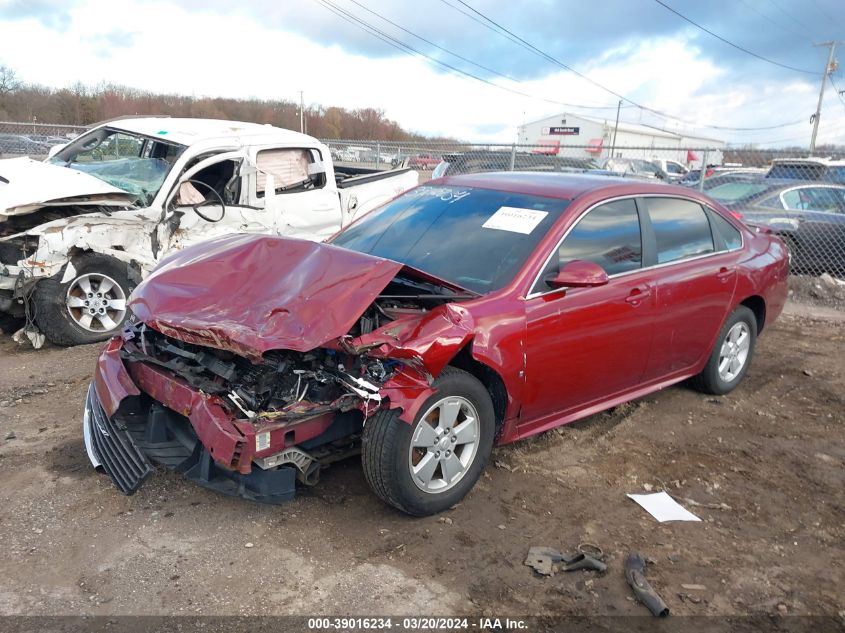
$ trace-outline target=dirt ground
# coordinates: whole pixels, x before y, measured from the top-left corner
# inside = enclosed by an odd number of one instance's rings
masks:
[[[32,351],[0,338],[0,614],[495,614],[644,614],[624,580],[622,566],[626,553],[636,549],[654,561],[647,574],[674,614],[843,614],[845,603],[845,313],[795,306],[764,332],[746,382],[729,397],[707,397],[681,385],[551,433],[495,451],[492,463],[471,495],[441,517],[410,519],[381,504],[369,491],[356,459],[331,467],[319,485],[283,506],[263,506],[206,492],[173,474],[157,473],[132,497],[121,496],[107,478],[88,468],[81,432],[83,398],[99,346]],[[601,547],[609,569],[604,575],[581,571],[540,578],[522,564],[529,546],[541,544],[572,552],[583,542]],[[657,523],[624,494],[664,489],[704,520],[699,523]]]

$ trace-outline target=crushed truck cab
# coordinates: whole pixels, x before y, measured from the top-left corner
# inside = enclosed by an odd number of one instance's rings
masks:
[[[57,344],[70,345],[104,340],[116,334],[130,315],[126,303],[132,290],[163,258],[190,245],[232,233],[283,235],[319,241],[329,237],[358,217],[416,185],[419,176],[409,168],[382,172],[357,169],[353,174],[334,170],[329,148],[310,136],[266,125],[202,119],[139,118],[101,124],[54,151],[45,163],[25,158],[0,160],[0,311],[27,318],[26,335],[38,346],[46,338]]]

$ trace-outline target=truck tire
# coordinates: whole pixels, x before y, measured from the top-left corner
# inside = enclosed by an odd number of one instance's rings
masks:
[[[490,396],[483,384],[469,373],[448,366],[433,383],[437,391],[425,402],[411,425],[399,419],[399,411],[392,409],[381,410],[365,423],[362,440],[362,461],[365,478],[377,496],[385,502],[410,515],[425,516],[444,511],[460,501],[474,485],[481,474],[491,454],[495,431],[495,414]]]
[[[44,279],[36,284],[32,300],[35,311],[35,322],[47,339],[56,345],[69,346],[92,343],[105,340],[119,333],[130,312],[126,304],[134,285],[129,278],[126,264],[108,256],[91,253],[85,253],[75,258],[72,263],[75,270],[73,278],[64,283],[55,278]]]

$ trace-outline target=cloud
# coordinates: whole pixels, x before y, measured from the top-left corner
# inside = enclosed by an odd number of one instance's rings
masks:
[[[64,31],[69,28],[72,20],[71,15],[73,8],[79,4],[79,0],[7,0],[4,2],[0,0],[0,12],[5,20],[22,20],[35,19],[50,30]]]
[[[563,103],[608,106],[585,113],[615,118],[616,98],[567,71],[532,57],[518,61],[519,49],[437,0],[425,0],[425,11],[416,2],[412,19],[408,3],[387,4],[384,0],[358,0],[448,48],[463,51],[481,64],[509,69],[522,80],[489,79],[505,88],[535,96],[529,98],[444,71],[422,59],[402,54],[361,33],[355,35],[315,2],[271,3],[262,0],[234,5],[227,13],[219,0],[110,0],[107,12],[99,1],[80,2],[67,9],[74,28],[59,32],[31,14],[0,38],[0,58],[26,80],[61,87],[79,81],[93,85],[104,81],[159,92],[216,96],[297,100],[302,89],[308,102],[352,108],[377,107],[405,127],[423,133],[510,144],[522,122],[573,109]],[[693,29],[672,27],[674,16],[655,3],[636,3],[642,16],[613,0],[601,5],[608,24],[596,24],[583,3],[537,2],[517,12],[516,3],[488,0],[483,11],[500,18],[550,50],[570,51],[582,72],[630,98],[689,121],[685,126],[625,106],[621,119],[667,127],[693,127],[698,134],[742,142],[809,136],[808,118],[814,109],[818,86],[815,78],[787,72],[769,72],[769,66],[751,58],[740,63],[718,57],[716,44]],[[832,90],[828,90],[820,134],[821,142],[845,140],[845,110]],[[713,130],[702,126],[753,127],[800,120],[788,128],[751,133]],[[710,20],[728,22],[735,5],[719,2],[710,13]],[[808,46],[795,40],[782,40],[779,54],[785,59]],[[63,54],[33,54],[32,42],[49,42],[49,49]],[[630,19],[630,29],[619,28],[618,23]],[[375,45],[383,48],[377,55],[368,50]]]
[[[138,32],[130,31],[120,28],[116,28],[103,34],[96,34],[89,39],[95,48],[95,54],[102,58],[107,58],[111,57],[114,51],[120,49],[133,49]]]

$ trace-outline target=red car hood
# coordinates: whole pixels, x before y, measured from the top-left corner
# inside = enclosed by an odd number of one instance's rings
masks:
[[[228,350],[253,359],[272,349],[285,349],[303,352],[319,347],[346,334],[372,302],[403,268],[415,277],[433,280],[429,275],[421,274],[396,262],[326,244],[290,238],[247,235],[232,235],[202,243],[179,252],[163,260],[153,273],[134,290],[129,303],[133,312],[144,323],[167,335],[187,342]]]

